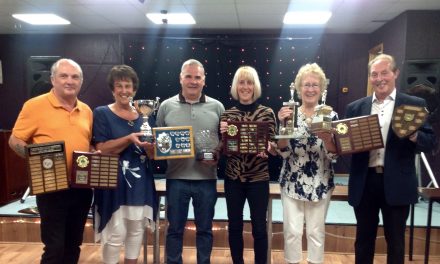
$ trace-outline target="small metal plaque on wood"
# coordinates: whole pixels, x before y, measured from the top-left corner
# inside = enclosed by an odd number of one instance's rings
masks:
[[[400,105],[399,107],[395,108],[392,119],[392,128],[393,130],[399,138],[403,138],[407,137],[416,132],[419,127],[423,124],[428,116],[428,112],[425,107],[408,105]]]
[[[154,159],[157,160],[173,159],[190,158],[194,158],[195,154],[193,133],[192,126],[177,126],[173,127],[157,127],[153,128],[153,134],[156,143],[154,147]]]
[[[63,141],[56,142],[39,144],[31,144],[26,146],[26,158],[30,180],[30,190],[33,195],[67,189],[69,188],[68,182],[65,146]]]
[[[348,154],[362,152],[385,147],[384,146],[380,126],[377,114],[372,115],[339,120],[331,123],[335,130],[335,138],[338,154]]]
[[[266,151],[269,138],[269,122],[232,121],[228,121],[228,128],[227,132],[223,136],[223,150],[225,154],[256,154]]]
[[[95,154],[88,152],[73,151],[72,167],[72,171],[70,184],[72,187],[83,188],[112,189],[117,187],[119,160],[119,155]]]

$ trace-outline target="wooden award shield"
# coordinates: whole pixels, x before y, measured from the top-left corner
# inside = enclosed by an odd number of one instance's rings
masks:
[[[33,195],[62,190],[69,189],[67,172],[65,148],[64,141],[53,142],[40,144],[31,144],[26,146],[26,158],[30,180],[30,190]]]
[[[77,188],[85,188],[108,189],[113,189],[117,187],[117,183],[119,163],[119,155],[95,154],[87,152],[73,151],[72,170],[70,185]]]
[[[228,121],[228,130],[223,136],[223,143],[224,147],[223,149],[225,154],[257,154],[266,151],[269,138],[269,127],[268,122],[250,122],[246,121],[240,122],[235,121],[235,122]]]
[[[405,138],[416,132],[419,127],[424,123],[428,115],[428,112],[426,108],[418,106],[406,105],[402,105],[396,108],[395,108],[392,119],[392,128],[393,130],[399,138]]]
[[[335,131],[334,136],[338,154],[348,154],[362,152],[385,147],[384,146],[380,126],[377,114],[373,115],[345,119],[336,121],[332,123]]]

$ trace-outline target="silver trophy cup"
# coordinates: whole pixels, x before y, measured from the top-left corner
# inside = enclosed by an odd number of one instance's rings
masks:
[[[141,126],[140,131],[144,134],[140,139],[141,141],[146,142],[153,142],[153,136],[152,129],[149,124],[148,121],[149,117],[158,109],[160,104],[159,101],[160,97],[156,97],[156,99],[154,100],[144,100],[146,99],[139,100],[134,100],[133,102],[133,106],[140,115],[142,115],[143,120],[143,124]]]
[[[200,130],[195,133],[196,158],[198,160],[217,160],[218,156],[217,158],[216,148],[218,145],[219,141],[217,132],[211,131],[207,129],[205,130]]]

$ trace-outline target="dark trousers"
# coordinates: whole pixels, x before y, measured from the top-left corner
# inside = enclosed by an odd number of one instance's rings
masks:
[[[92,189],[72,189],[37,195],[36,200],[41,219],[41,223],[40,227],[41,233],[41,239],[44,245],[44,250],[41,261],[42,264],[58,264],[62,263],[69,264],[74,264],[78,262],[80,251],[80,247],[82,243],[84,228],[88,213],[90,209],[92,200]]]
[[[367,177],[364,191],[361,202],[358,206],[354,208],[357,224],[355,247],[355,264],[371,264],[373,263],[378,224],[379,224],[379,210],[382,214],[384,232],[387,245],[387,264],[404,264],[405,242],[405,233],[406,223],[409,213],[409,205],[397,206],[391,206],[385,201],[384,184],[384,175],[370,171]],[[398,182],[395,187],[398,188]]]
[[[228,222],[229,242],[232,259],[234,264],[240,264],[244,263],[243,256],[243,211],[246,198],[248,201],[252,227],[252,232],[254,243],[255,264],[262,264],[266,263],[267,259],[268,240],[266,219],[269,196],[269,181],[251,182],[242,182],[238,179],[234,180],[227,178],[225,180],[225,193],[228,215]]]

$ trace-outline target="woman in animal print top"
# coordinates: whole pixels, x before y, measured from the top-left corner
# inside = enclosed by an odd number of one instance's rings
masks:
[[[257,154],[240,154],[228,155],[226,163],[225,192],[228,214],[228,220],[229,242],[232,259],[234,264],[243,264],[243,210],[246,198],[249,204],[254,242],[255,264],[266,263],[267,255],[268,239],[266,229],[266,217],[269,194],[269,181],[268,158],[267,153],[264,151]],[[258,75],[255,69],[249,66],[242,66],[236,71],[231,88],[231,94],[234,99],[238,100],[238,104],[230,109],[226,110],[221,117],[220,130],[224,134],[228,128],[228,122],[233,121],[259,121],[268,123],[270,140],[274,138],[276,129],[276,118],[272,109],[259,104],[255,101],[261,96],[261,87]]]

